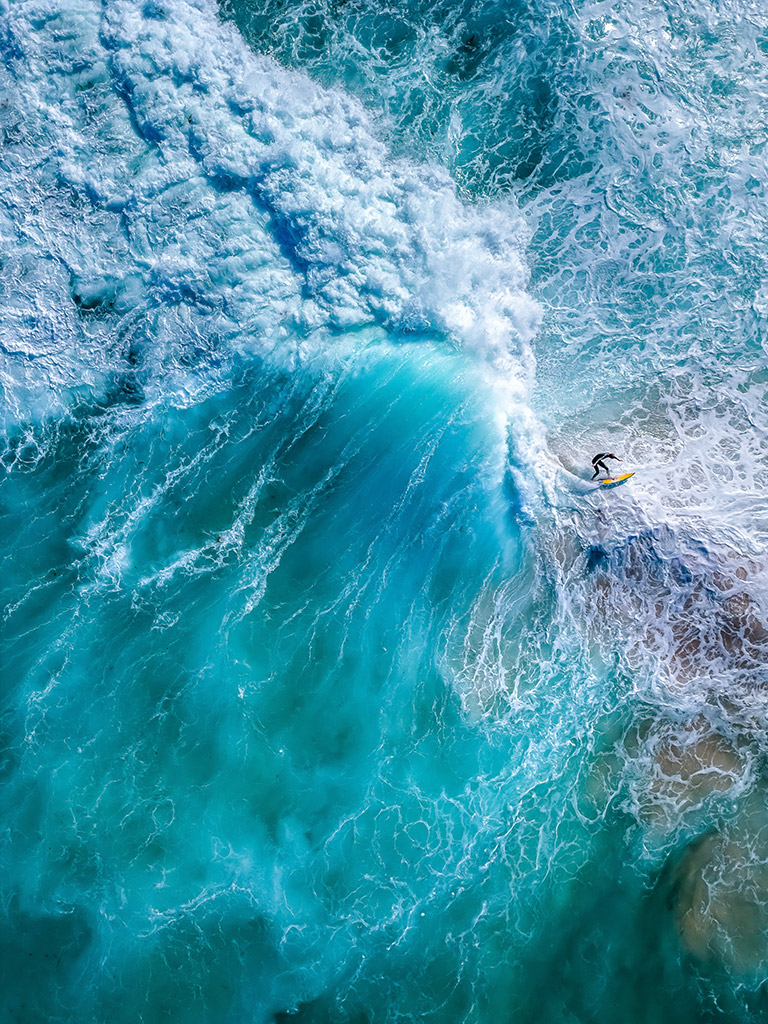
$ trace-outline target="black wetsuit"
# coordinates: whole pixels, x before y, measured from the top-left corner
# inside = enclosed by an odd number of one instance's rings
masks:
[[[598,453],[592,460],[592,464],[595,470],[592,480],[599,476],[599,474],[601,467],[609,477],[611,472],[603,460],[609,458],[618,461],[622,461],[611,453]]]

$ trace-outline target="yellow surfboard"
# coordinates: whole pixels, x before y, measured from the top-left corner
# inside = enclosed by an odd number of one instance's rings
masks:
[[[630,478],[635,475],[634,471],[612,478],[607,478],[599,482],[599,486],[602,488],[609,488],[617,486],[625,482]]]

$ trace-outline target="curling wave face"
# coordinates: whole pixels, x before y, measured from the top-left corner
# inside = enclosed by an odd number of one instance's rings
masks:
[[[740,20],[702,3],[675,14],[650,5],[417,4],[371,12],[356,3],[225,5],[250,45],[205,2],[24,3],[3,7],[0,111],[3,443],[2,720],[7,805],[2,818],[4,1008],[11,1019],[58,1021],[434,1021],[697,1020],[712,1012],[740,1022],[764,1015],[768,843],[764,775],[766,662],[764,316],[764,52],[768,21],[750,8]],[[646,467],[623,491],[592,494],[582,466],[605,446]]]

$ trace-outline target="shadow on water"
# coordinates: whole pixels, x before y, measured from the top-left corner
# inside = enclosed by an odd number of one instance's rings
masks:
[[[61,905],[57,913],[46,914],[30,912],[22,908],[18,893],[5,893],[5,904],[0,919],[0,979],[3,991],[0,1004],[4,1006],[8,1021],[32,1022],[60,1019],[65,1006],[75,1013],[77,999],[72,979],[76,973],[78,962],[90,945],[93,936],[86,909],[73,905]]]

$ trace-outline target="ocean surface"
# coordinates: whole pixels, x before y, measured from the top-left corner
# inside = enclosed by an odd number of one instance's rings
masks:
[[[0,0],[0,551],[0,972],[1,1019],[44,1024],[690,1024],[768,1021],[768,6],[748,0],[415,0],[378,5],[342,0]],[[613,491],[591,485],[591,456],[614,451],[637,476]]]

